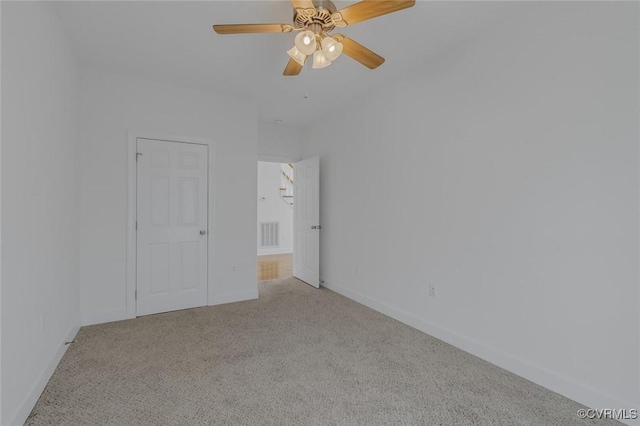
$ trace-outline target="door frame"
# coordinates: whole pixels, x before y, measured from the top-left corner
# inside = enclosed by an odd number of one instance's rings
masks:
[[[208,145],[208,212],[207,223],[208,235],[207,258],[207,305],[213,305],[213,263],[214,243],[216,234],[215,221],[215,150],[215,141],[206,138],[160,134],[152,132],[145,132],[128,129],[127,134],[127,189],[126,260],[126,319],[136,318],[136,299],[135,295],[137,280],[137,243],[136,232],[137,202],[137,167],[136,163],[137,139],[147,139],[179,143],[186,143],[204,145]]]

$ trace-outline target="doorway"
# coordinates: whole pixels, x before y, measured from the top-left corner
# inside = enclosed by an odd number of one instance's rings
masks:
[[[258,161],[258,182],[257,241],[258,269],[258,281],[266,281],[287,278],[293,276],[293,210],[295,202],[293,188],[294,163],[279,163]]]
[[[137,316],[207,305],[208,287],[208,186],[209,158],[207,145],[141,138],[136,139],[136,311]]]

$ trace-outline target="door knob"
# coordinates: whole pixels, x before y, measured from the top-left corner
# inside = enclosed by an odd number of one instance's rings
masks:
[[[206,234],[206,230],[200,230],[200,235],[205,235]]]

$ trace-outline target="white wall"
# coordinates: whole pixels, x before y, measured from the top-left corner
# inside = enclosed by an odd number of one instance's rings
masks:
[[[590,406],[615,408],[636,407],[640,399],[639,383],[638,264],[638,3],[555,3],[538,4],[522,21],[504,23],[381,92],[355,100],[357,108],[348,106],[332,114],[330,135],[322,125],[312,128],[305,142],[305,156],[321,156],[321,272],[327,286]],[[437,298],[429,297],[428,284],[437,285]]]
[[[280,197],[281,177],[281,163],[258,162],[258,218],[257,243],[258,255],[274,254],[279,253],[291,253],[293,250],[293,209]],[[276,248],[260,248],[260,222],[279,222],[279,246]]]
[[[289,162],[295,162],[300,160],[302,148],[301,142],[302,138],[302,130],[299,126],[270,123],[259,123],[258,128],[258,158],[262,161]]]
[[[2,256],[1,243],[2,239],[1,232],[2,227],[0,226],[0,424],[2,421],[2,372],[2,343],[1,333],[2,325],[2,300],[1,296],[2,292]],[[2,137],[0,129],[0,225],[2,219],[2,170]],[[0,56],[0,81],[2,74],[2,66],[1,53]],[[1,129],[2,117],[1,101],[0,103],[0,127]],[[1,28],[2,8],[0,5],[0,26]],[[0,30],[0,47],[2,38]],[[1,98],[1,83],[0,85],[0,100]]]
[[[207,138],[214,141],[215,163],[209,171],[213,173],[214,223],[209,229],[212,240],[209,295],[209,303],[220,303],[257,297],[255,237],[256,209],[257,116],[256,107],[252,103],[201,92],[166,86],[154,82],[87,69],[81,73],[82,162],[81,265],[80,270],[82,323],[87,324],[122,319],[126,316],[126,199],[127,129],[161,134]]]
[[[74,336],[79,324],[77,265],[77,239],[79,196],[78,75],[76,62],[54,13],[47,4],[26,2],[18,3],[2,2],[2,223],[2,383],[2,425],[22,425],[65,350],[64,341]]]

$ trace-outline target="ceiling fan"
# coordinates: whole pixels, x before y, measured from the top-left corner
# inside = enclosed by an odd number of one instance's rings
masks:
[[[213,25],[214,32],[220,34],[265,33],[286,33],[297,32],[294,47],[287,52],[290,57],[283,74],[287,76],[298,75],[302,69],[308,56],[313,55],[312,68],[323,68],[329,65],[343,53],[371,69],[377,68],[386,60],[382,57],[342,34],[329,35],[337,27],[345,27],[363,21],[411,7],[415,4],[415,0],[403,1],[381,0],[364,0],[340,10],[329,0],[291,0],[294,11],[292,24],[235,24]]]

